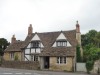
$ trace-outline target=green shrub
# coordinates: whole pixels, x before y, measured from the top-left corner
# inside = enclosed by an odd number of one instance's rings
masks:
[[[17,61],[18,59],[18,55],[15,55],[14,60]]]
[[[89,59],[86,63],[86,65],[87,73],[91,73],[89,72],[93,69],[94,61],[90,60]]]

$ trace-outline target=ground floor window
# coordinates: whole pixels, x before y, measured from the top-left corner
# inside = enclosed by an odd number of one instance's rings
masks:
[[[31,60],[34,61],[38,61],[38,56],[34,55],[32,57],[31,55]]]
[[[57,57],[57,63],[60,64],[66,64],[66,57]]]
[[[13,60],[14,60],[14,52],[10,52],[10,59]]]

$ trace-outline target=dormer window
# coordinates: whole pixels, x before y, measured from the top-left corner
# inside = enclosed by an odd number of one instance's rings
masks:
[[[32,41],[31,43],[31,47],[34,48],[39,48],[40,46],[40,41]]]
[[[57,47],[66,47],[67,45],[67,41],[62,39],[63,40],[57,40],[56,43]]]

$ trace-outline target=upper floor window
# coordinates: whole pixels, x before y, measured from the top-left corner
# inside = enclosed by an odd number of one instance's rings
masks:
[[[67,45],[67,41],[65,40],[57,40],[56,43],[57,47],[66,47]]]
[[[31,47],[34,48],[39,48],[40,46],[40,41],[32,41],[31,43]]]

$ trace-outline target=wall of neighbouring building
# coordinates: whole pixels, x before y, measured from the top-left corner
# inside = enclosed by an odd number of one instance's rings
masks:
[[[100,74],[100,59],[98,60],[96,60],[94,64],[93,69],[91,72],[91,74],[97,74],[99,75]],[[98,73],[99,73],[99,74],[98,74]]]
[[[39,62],[27,61],[3,61],[1,67],[11,68],[24,69],[31,69],[35,70],[36,69],[40,69]]]
[[[57,62],[57,58],[55,57],[50,57],[50,68],[48,69],[52,70],[63,71],[72,71],[72,59],[73,61],[72,57],[67,57],[66,60],[67,63],[65,64],[58,64]]]
[[[10,60],[10,56],[9,52],[5,52],[3,57],[5,61],[6,60]]]
[[[7,61],[12,59],[10,57],[10,52],[5,52],[3,58],[5,58],[3,59]],[[14,58],[17,54],[18,57],[18,60],[22,60],[22,57],[21,52],[15,52],[14,54]]]

